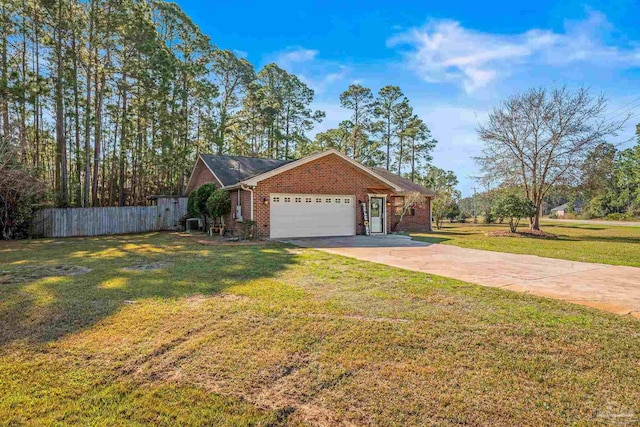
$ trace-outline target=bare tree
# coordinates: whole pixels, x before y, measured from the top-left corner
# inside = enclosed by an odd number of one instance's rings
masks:
[[[493,177],[502,185],[523,186],[526,197],[534,203],[535,213],[530,222],[532,230],[538,230],[543,198],[553,186],[574,176],[588,153],[610,136],[615,136],[629,117],[617,121],[608,120],[603,116],[608,103],[604,96],[591,96],[588,89],[582,88],[574,92],[565,87],[552,90],[538,88],[513,96],[489,114],[488,122],[478,128],[479,138],[486,143],[481,157],[476,158],[485,175]]]
[[[424,205],[425,197],[421,193],[417,192],[406,192],[402,194],[402,206],[396,206],[401,208],[399,215],[396,211],[397,220],[394,225],[394,230],[402,221],[404,217],[410,209],[414,209],[415,207]]]

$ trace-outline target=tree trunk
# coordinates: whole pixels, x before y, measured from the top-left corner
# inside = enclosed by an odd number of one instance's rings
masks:
[[[82,168],[80,152],[80,127],[79,104],[79,97],[78,80],[79,76],[78,69],[78,56],[76,35],[74,30],[72,37],[73,73],[74,77],[73,95],[74,105],[75,148],[75,167],[77,184],[74,203],[78,206],[88,206],[82,202]]]
[[[62,23],[63,19],[62,10],[62,0],[58,0],[58,11],[55,47],[56,63],[55,97],[56,133],[56,174],[55,179],[59,206],[68,206],[69,202],[68,191],[67,150],[65,132],[64,103],[63,102],[64,93],[63,88],[63,73],[62,40],[63,36],[62,29]]]
[[[415,180],[415,140],[412,140],[412,146],[411,165],[411,181],[414,182]]]
[[[125,70],[122,81],[123,87],[122,106],[120,139],[119,154],[119,175],[118,184],[119,206],[125,206],[126,202],[126,194],[125,190],[126,182],[126,175],[125,146],[127,135],[127,109],[128,105],[127,84],[127,74]]]
[[[85,133],[84,138],[85,162],[84,193],[83,206],[88,207],[90,203],[89,193],[93,193],[91,186],[91,157],[90,153],[91,111],[92,106],[91,99],[92,70],[93,38],[94,8],[95,0],[91,0],[89,15],[89,31],[87,52],[86,77],[86,96],[85,119]]]
[[[386,165],[387,172],[390,168],[390,159],[391,137],[391,113],[387,118],[387,134]]]
[[[23,160],[24,164],[27,164],[28,155],[27,132],[26,118],[27,112],[27,99],[26,90],[23,90],[23,93],[21,97],[20,108],[20,114],[19,137]],[[26,23],[27,19],[24,15],[22,26],[22,42],[21,65],[21,80],[25,83],[27,80],[27,43],[28,33]],[[22,0],[22,13],[26,13],[27,9],[25,0]]]
[[[399,147],[398,166],[398,171],[397,175],[400,176],[401,176],[401,171],[403,156],[403,148],[404,142],[403,137],[404,136],[400,135],[399,142]]]
[[[541,202],[537,202],[536,204],[534,217],[530,219],[530,229],[533,231],[539,231],[540,229],[540,222],[541,206]]]
[[[33,18],[34,26],[34,52],[33,67],[35,71],[36,85],[36,92],[34,102],[34,129],[35,151],[34,165],[37,170],[40,169],[40,93],[39,50],[39,28],[40,24],[39,20],[38,9],[39,1],[34,0],[33,5],[34,14]]]
[[[101,158],[102,123],[102,111],[104,94],[104,90],[106,82],[106,78],[104,68],[101,73],[100,82],[98,87],[98,68],[96,63],[94,79],[96,83],[96,110],[94,134],[94,148],[92,194],[92,200],[93,206],[98,206],[98,177],[100,168]],[[107,49],[107,64],[109,61],[109,49]],[[95,57],[97,60],[97,49],[96,47]]]
[[[2,6],[2,15],[0,21],[2,24],[2,33],[0,37],[0,81],[8,82],[8,36],[9,18],[6,10],[7,6],[3,1]],[[8,94],[6,90],[2,90],[0,93],[0,117],[2,120],[2,137],[0,142],[7,144],[9,143],[10,128],[9,123],[9,117]]]

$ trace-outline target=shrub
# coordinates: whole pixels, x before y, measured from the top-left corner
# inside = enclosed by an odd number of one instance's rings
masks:
[[[607,215],[607,218],[613,220],[617,220],[621,221],[631,219],[632,217],[632,215],[627,213],[611,213]]]
[[[189,196],[187,207],[189,214],[195,217],[200,216],[203,220],[205,231],[208,227],[207,218],[208,218],[207,203],[208,199],[215,190],[215,184],[211,183],[207,183],[192,191]]]
[[[196,191],[192,191],[189,195],[187,205],[187,215],[190,217],[198,217],[200,214],[199,210],[196,203]]]
[[[446,218],[450,220],[450,222],[453,222],[460,216],[461,212],[459,207],[457,203],[452,201],[446,206],[446,210],[445,214]]]
[[[15,150],[7,145],[0,144],[0,239],[15,239],[28,237],[31,233],[33,215],[35,207],[44,200],[45,193],[45,186],[37,177],[35,172],[23,166],[18,160],[18,156]]]
[[[257,228],[257,221],[245,220],[237,224],[236,228],[238,235],[239,240],[247,240],[251,239],[252,240],[258,237]]]
[[[219,189],[212,192],[207,200],[206,205],[206,210],[208,215],[213,218],[219,218],[222,220],[231,210],[231,202],[229,192],[225,190]]]
[[[492,212],[489,210],[487,210],[484,214],[484,223],[489,224],[495,223],[496,221],[496,219]]]
[[[493,213],[498,217],[508,219],[511,232],[516,232],[519,223],[522,218],[532,218],[535,214],[535,207],[532,201],[526,198],[520,197],[514,194],[508,194],[499,198],[494,202]]]

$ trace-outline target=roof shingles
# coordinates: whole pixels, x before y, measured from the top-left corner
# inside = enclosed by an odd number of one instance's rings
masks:
[[[202,154],[200,156],[205,163],[216,176],[222,182],[223,186],[230,186],[253,176],[267,172],[290,162],[289,160],[279,160],[264,158],[237,156]]]
[[[393,173],[383,168],[377,167],[370,168],[378,175],[391,182],[399,187],[403,188],[407,192],[417,192],[422,194],[427,195],[435,196],[435,192],[429,190],[421,185]]]
[[[200,156],[207,166],[217,177],[222,182],[223,186],[231,186],[245,180],[272,170],[291,162],[291,160],[278,160],[265,158],[221,155],[201,154]],[[435,192],[429,190],[424,187],[405,178],[399,176],[383,168],[375,167],[369,169],[376,175],[394,184],[405,191],[410,192],[418,192],[425,195],[435,196]]]

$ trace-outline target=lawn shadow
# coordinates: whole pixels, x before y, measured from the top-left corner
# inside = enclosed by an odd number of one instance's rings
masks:
[[[53,341],[91,326],[127,305],[147,299],[172,299],[198,295],[210,296],[221,293],[231,286],[259,279],[272,277],[296,262],[295,257],[285,246],[277,244],[203,246],[191,239],[167,233],[155,233],[142,235],[114,236],[98,238],[41,240],[0,245],[0,253],[4,254],[0,267],[4,281],[0,281],[0,347],[21,340],[39,343]]]

